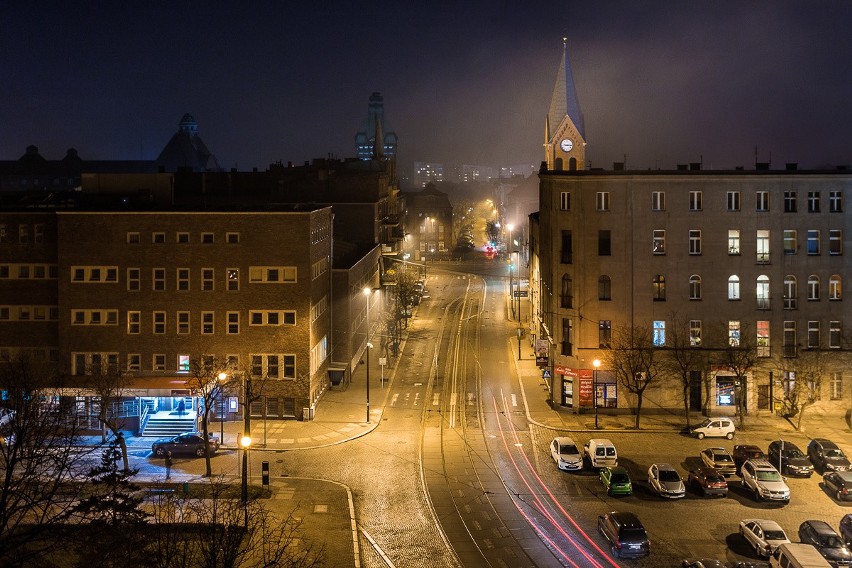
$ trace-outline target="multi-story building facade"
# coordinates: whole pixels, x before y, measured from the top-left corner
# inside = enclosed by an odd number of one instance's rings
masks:
[[[609,408],[626,412],[638,402],[607,364],[613,349],[639,347],[616,344],[624,335],[645,335],[661,359],[679,349],[696,350],[708,355],[688,370],[687,402],[678,375],[663,367],[645,392],[645,411],[689,409],[724,413],[755,410],[795,411],[803,401],[833,413],[847,410],[852,402],[852,378],[850,374],[852,310],[843,295],[843,283],[849,281],[851,171],[846,167],[828,171],[799,171],[794,163],[773,171],[768,164],[756,164],[754,170],[704,171],[698,163],[668,171],[628,171],[619,163],[610,171],[582,169],[582,156],[572,156],[584,138],[577,100],[552,104],[548,124],[561,124],[551,136],[549,131],[539,178],[539,212],[530,216],[530,237],[532,330],[542,349],[549,347],[554,402],[573,409]],[[719,355],[731,349],[748,351],[750,363],[736,370]],[[564,55],[553,97],[571,92],[570,72]],[[552,115],[556,107],[566,109],[563,117]]]
[[[302,418],[304,409],[311,409],[327,387],[331,340],[331,278],[332,208],[300,205],[236,210],[124,210],[78,207],[72,210],[30,211],[4,211],[0,219],[0,284],[0,357],[8,361],[20,355],[49,360],[74,384],[73,377],[108,371],[128,374],[135,397],[154,411],[169,410],[187,395],[185,384],[193,360],[214,355],[228,374],[262,378],[263,392],[252,404],[251,414],[268,418]]]
[[[411,258],[418,261],[425,261],[446,258],[454,248],[455,244],[453,233],[453,210],[447,194],[437,189],[435,185],[430,183],[419,192],[405,192],[405,198],[406,208],[404,225],[410,230],[409,236],[406,240],[405,246],[410,248]]]

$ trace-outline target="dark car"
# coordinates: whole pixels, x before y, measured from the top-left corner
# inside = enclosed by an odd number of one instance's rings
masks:
[[[681,567],[684,568],[727,568],[727,564],[721,560],[703,558],[702,559],[690,560],[682,560]]]
[[[694,470],[689,471],[687,482],[689,486],[698,491],[704,496],[719,496],[723,497],[727,496],[728,490],[728,484],[723,474],[714,468],[699,468]]]
[[[197,432],[189,432],[170,438],[158,439],[152,443],[152,453],[159,457],[165,457],[169,451],[174,455],[192,455],[200,457],[205,456],[206,449],[203,433]],[[210,445],[210,453],[213,454],[219,449],[220,443],[219,439],[211,436],[209,441]]]
[[[802,543],[813,545],[832,566],[849,566],[852,562],[852,553],[838,534],[828,523],[820,520],[807,520],[800,525],[799,530],[799,538]]]
[[[852,500],[852,471],[844,472],[829,472],[824,475],[823,480],[823,486],[829,493],[833,493],[834,497],[839,501],[848,501]]]
[[[636,515],[631,512],[610,512],[598,517],[598,531],[609,541],[613,555],[619,558],[635,558],[647,556],[650,552],[650,544],[644,527]]]
[[[852,465],[839,447],[833,442],[824,438],[815,438],[808,443],[807,452],[808,456],[816,469],[822,473],[828,470],[835,471],[848,471],[852,469]]]
[[[839,525],[839,530],[840,534],[847,546],[852,546],[852,513],[844,515],[841,519]]]
[[[736,473],[739,474],[742,464],[749,459],[765,459],[766,455],[761,448],[755,445],[745,444],[739,444],[733,446],[733,458],[734,460]]]
[[[813,473],[813,465],[804,453],[793,443],[782,440],[777,440],[770,443],[768,450],[768,455],[767,460],[780,470],[781,473],[791,476],[810,477]]]

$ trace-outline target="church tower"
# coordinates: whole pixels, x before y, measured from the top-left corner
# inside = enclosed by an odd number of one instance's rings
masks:
[[[563,38],[563,53],[552,95],[548,114],[546,118],[544,147],[547,169],[553,171],[585,169],[585,154],[586,140],[583,120],[567,53],[567,38]]]

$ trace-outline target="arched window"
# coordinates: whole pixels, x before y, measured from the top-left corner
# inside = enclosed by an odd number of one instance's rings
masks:
[[[560,306],[563,308],[573,308],[573,290],[572,279],[568,274],[564,274],[562,278],[562,282],[560,298]]]
[[[808,301],[818,301],[820,298],[820,281],[818,275],[810,275],[808,278]]]
[[[770,308],[770,280],[768,276],[764,275],[760,275],[757,279],[756,293],[757,305],[757,309],[765,310]]]
[[[600,275],[598,283],[598,290],[599,300],[606,301],[611,300],[611,278],[607,275]]]
[[[728,280],[728,300],[740,300],[740,281],[738,275],[731,275]]]
[[[701,300],[702,295],[701,282],[701,277],[698,275],[691,275],[689,278],[689,300]]]
[[[658,274],[654,275],[652,283],[653,289],[653,301],[665,301],[666,297],[665,282],[665,276]]]
[[[561,157],[554,159],[554,170],[557,171],[562,171],[563,169],[563,161]]]
[[[784,309],[792,310],[793,309],[797,309],[797,282],[795,276],[791,275],[784,276]]]
[[[829,300],[833,300],[837,301],[842,299],[841,276],[835,274],[830,277],[829,284]]]
[[[569,171],[576,171],[577,169],[577,162],[576,158],[572,157],[569,160]]]

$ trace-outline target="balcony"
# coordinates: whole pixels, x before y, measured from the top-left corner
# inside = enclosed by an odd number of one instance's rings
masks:
[[[382,226],[395,227],[399,225],[400,219],[398,215],[390,215],[381,219],[380,222]]]

